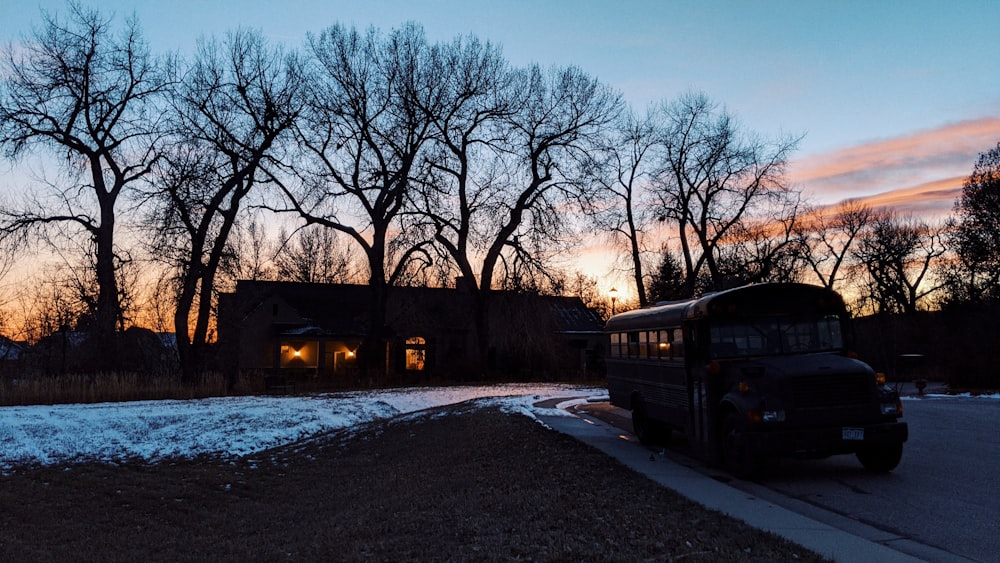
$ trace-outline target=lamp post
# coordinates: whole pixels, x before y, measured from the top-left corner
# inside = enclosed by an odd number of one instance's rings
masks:
[[[618,294],[618,290],[613,286],[609,291],[610,300],[611,300],[612,311],[611,312],[613,316],[616,312],[616,303]]]

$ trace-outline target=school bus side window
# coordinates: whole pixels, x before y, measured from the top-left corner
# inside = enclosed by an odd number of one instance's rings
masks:
[[[682,359],[684,355],[684,347],[683,332],[679,327],[672,330],[672,338],[670,350],[672,359]]]
[[[658,350],[658,356],[661,360],[670,358],[671,350],[670,331],[666,330],[658,330],[658,345],[657,343]]]
[[[639,332],[628,332],[628,357],[633,358],[639,358]]]

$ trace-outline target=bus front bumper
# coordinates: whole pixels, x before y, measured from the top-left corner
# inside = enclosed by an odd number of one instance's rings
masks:
[[[855,453],[861,450],[885,444],[900,444],[908,440],[908,425],[903,422],[886,423],[846,426],[785,429],[763,429],[751,431],[748,437],[751,445],[756,451],[769,456],[821,456],[845,453]]]

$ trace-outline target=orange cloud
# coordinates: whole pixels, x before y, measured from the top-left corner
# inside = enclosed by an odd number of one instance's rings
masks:
[[[874,193],[881,193],[928,184],[966,175],[971,171],[979,154],[995,146],[1000,139],[1000,118],[991,117],[956,123],[898,138],[874,142],[829,153],[808,157],[790,162],[789,175],[793,182],[807,192],[828,201],[848,197],[866,197]]]
[[[849,198],[858,199],[874,207],[889,207],[905,213],[938,218],[948,214],[961,190],[964,179],[970,172],[979,154],[995,146],[1000,140],[1000,118],[989,118],[965,121],[897,138],[874,142],[833,152],[807,157],[790,163],[789,176],[793,183],[807,194],[823,203],[835,203]]]
[[[965,177],[954,177],[910,187],[897,189],[868,196],[853,198],[858,202],[874,209],[885,208],[894,210],[904,215],[918,216],[933,221],[945,218],[952,212],[954,203],[961,193]],[[833,213],[837,211],[837,204],[830,204],[817,210],[819,214]]]

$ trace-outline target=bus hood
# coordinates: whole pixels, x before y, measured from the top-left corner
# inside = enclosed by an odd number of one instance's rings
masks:
[[[741,362],[734,368],[745,376],[752,378],[765,375],[778,378],[805,376],[829,376],[853,374],[874,374],[873,369],[861,361],[838,354],[828,353],[813,354],[790,356],[769,356]]]

